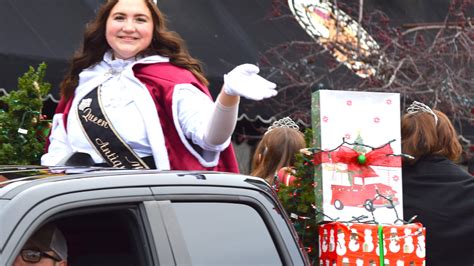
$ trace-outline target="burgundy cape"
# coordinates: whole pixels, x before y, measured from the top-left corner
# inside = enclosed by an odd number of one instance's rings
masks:
[[[179,135],[174,125],[174,119],[172,109],[172,99],[174,90],[176,84],[192,84],[208,96],[212,98],[206,86],[200,83],[192,73],[185,69],[175,66],[170,63],[157,63],[153,64],[138,64],[133,67],[135,76],[146,86],[156,106],[165,139],[165,143],[170,163],[170,170],[203,170],[239,173],[238,166],[232,144],[220,153],[218,164],[213,167],[204,167],[198,160],[186,147]],[[67,100],[61,99],[56,109],[56,113],[63,113],[63,119],[66,127],[67,116],[71,107],[73,98]],[[188,140],[196,151],[203,150]]]

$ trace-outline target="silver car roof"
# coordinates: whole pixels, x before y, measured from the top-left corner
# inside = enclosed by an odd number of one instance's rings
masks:
[[[211,188],[221,187],[223,192],[230,188],[238,188],[261,192],[265,194],[272,194],[271,188],[263,179],[239,174],[216,172],[190,171],[168,171],[146,170],[109,170],[107,171],[98,171],[76,174],[44,174],[17,178],[13,181],[0,181],[0,228],[5,229],[0,231],[0,249],[9,236],[8,232],[16,226],[11,222],[19,219],[34,206],[46,200],[68,194],[77,196],[77,192],[105,190],[123,191],[123,189],[144,191],[151,196],[153,194],[150,188],[157,187],[167,190],[172,188],[181,190],[185,187],[198,194],[202,192],[205,186]],[[194,191],[194,187],[201,187]]]
[[[54,186],[57,190],[65,189],[71,192],[76,188],[79,189],[78,184],[81,184],[82,189],[101,189],[121,187],[158,186],[179,186],[188,185],[195,186],[195,185],[236,187],[247,188],[255,188],[255,184],[260,184],[260,186],[268,186],[264,180],[256,177],[232,173],[201,171],[169,171],[147,170],[112,170],[89,171],[82,173],[69,174],[59,173],[49,173],[41,170],[39,175],[32,175],[4,181],[0,181],[0,200],[8,200],[25,191],[35,187],[44,187],[53,194],[52,187],[46,188],[47,184],[58,183],[63,183],[63,186]],[[75,180],[75,186],[68,187],[68,181]],[[60,193],[65,191],[56,191]]]

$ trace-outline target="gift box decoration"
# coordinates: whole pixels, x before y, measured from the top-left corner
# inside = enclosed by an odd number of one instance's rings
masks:
[[[425,265],[425,229],[422,225],[418,223],[402,225],[383,225],[359,223],[348,223],[333,222],[319,225],[319,243],[320,265],[330,266],[339,265],[369,266],[376,265],[414,266]]]
[[[315,165],[315,185],[316,207],[325,215],[319,214],[316,218],[318,222],[335,220],[350,221],[355,217],[366,216],[375,216],[377,223],[390,223],[403,218],[401,159],[398,155],[401,153],[400,131],[400,97],[398,93],[363,92],[324,90],[320,90],[313,93],[312,106],[312,126],[314,134],[314,147],[316,148],[313,161]]]

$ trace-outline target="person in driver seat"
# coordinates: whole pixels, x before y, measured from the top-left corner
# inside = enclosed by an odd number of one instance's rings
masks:
[[[27,266],[31,265],[40,266],[67,266],[67,245],[65,237],[57,227],[51,224],[47,224],[35,232],[25,244],[16,258],[12,266]]]

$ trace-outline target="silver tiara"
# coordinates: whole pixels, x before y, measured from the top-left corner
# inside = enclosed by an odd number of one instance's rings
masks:
[[[283,118],[272,123],[273,124],[269,127],[268,128],[265,134],[276,128],[292,128],[298,130],[299,130],[299,126],[289,117],[285,117]]]
[[[414,114],[420,112],[426,112],[432,114],[435,120],[435,124],[439,123],[438,122],[438,118],[431,108],[421,102],[415,101],[407,108],[407,113],[410,114]]]

